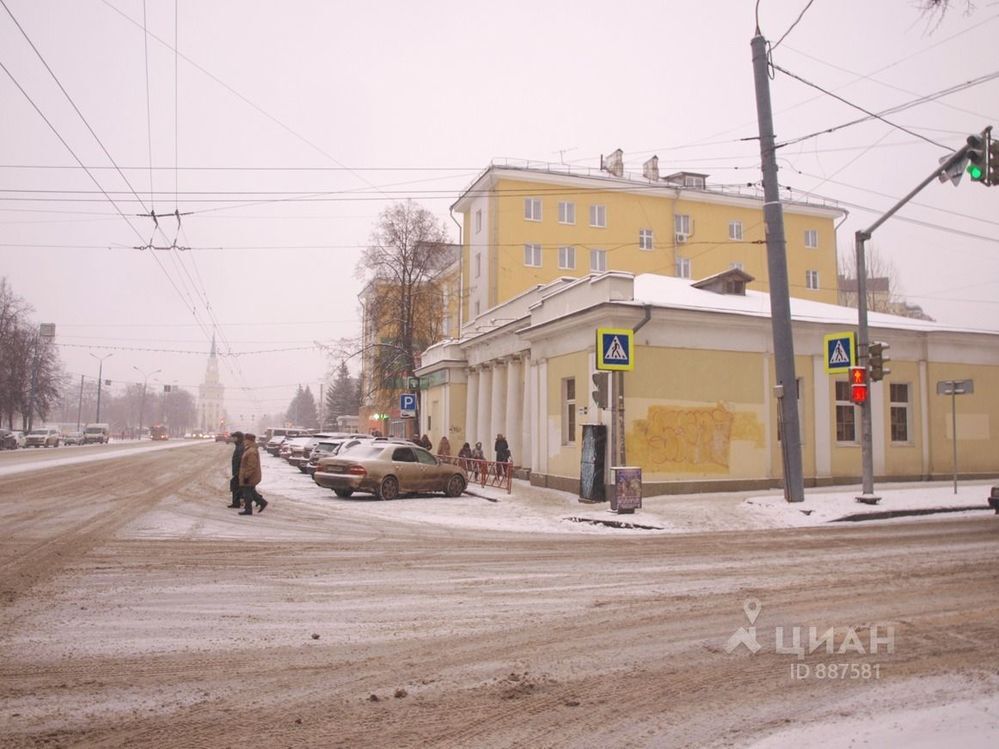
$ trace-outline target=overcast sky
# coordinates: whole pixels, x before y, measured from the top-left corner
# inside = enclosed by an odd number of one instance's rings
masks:
[[[105,353],[104,376],[121,385],[158,369],[150,381],[196,389],[203,377],[210,336],[218,334],[231,420],[284,410],[299,382],[317,390],[328,363],[316,344],[359,333],[355,265],[381,209],[408,196],[437,213],[459,239],[447,206],[492,159],[509,158],[597,167],[600,154],[623,148],[628,169],[658,153],[663,172],[685,169],[708,173],[712,184],[756,182],[760,178],[750,44],[755,24],[752,0],[629,2],[351,2],[288,0],[4,0],[0,12],[0,139],[0,274],[35,308],[37,322],[55,322],[62,360],[69,374],[94,377]],[[774,52],[774,63],[860,107],[877,112],[998,72],[999,3],[958,3],[942,20],[923,17],[912,0],[816,0]],[[781,185],[835,199],[850,213],[839,232],[840,252],[851,249],[853,237],[931,172],[938,159],[999,118],[999,78],[886,117],[907,132],[875,119],[781,148]],[[935,182],[874,235],[873,245],[895,265],[904,295],[942,322],[999,331],[999,191],[965,181],[959,187]],[[778,141],[790,141],[864,116],[857,109],[779,72],[771,84]],[[808,0],[760,0],[761,32],[774,43],[788,30]],[[160,232],[144,213],[173,214],[186,215],[159,219]],[[191,250],[137,250],[147,244]]]

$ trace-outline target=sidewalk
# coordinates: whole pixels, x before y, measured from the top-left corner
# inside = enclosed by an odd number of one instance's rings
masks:
[[[663,495],[643,498],[642,508],[629,515],[611,512],[609,502],[594,504],[580,502],[576,494],[532,486],[528,481],[514,479],[511,493],[496,488],[470,484],[465,493],[498,504],[524,519],[535,518],[547,526],[579,531],[585,525],[617,533],[623,527],[631,532],[685,533],[818,526],[864,515],[877,517],[889,513],[926,513],[939,518],[938,512],[945,511],[949,517],[964,516],[983,517],[994,514],[987,502],[991,487],[999,484],[999,479],[959,483],[956,495],[951,482],[922,482],[876,486],[875,494],[883,498],[878,505],[861,504],[854,498],[862,493],[860,485],[806,490],[805,502],[789,504],[778,489],[771,493],[746,492]],[[887,522],[882,519],[863,522]]]

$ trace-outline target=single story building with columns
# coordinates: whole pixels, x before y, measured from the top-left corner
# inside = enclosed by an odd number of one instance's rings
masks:
[[[506,435],[516,464],[536,484],[571,491],[579,490],[585,424],[606,425],[608,438],[604,463],[641,466],[645,494],[775,488],[782,479],[769,295],[746,290],[746,273],[733,269],[701,282],[657,275],[614,272],[553,280],[486,312],[463,327],[461,339],[444,340],[424,351],[420,368],[422,432],[430,433],[435,443],[446,432],[455,454],[464,441],[481,443],[489,459],[497,433]],[[958,329],[923,320],[873,313],[869,315],[870,339],[889,343],[890,375],[871,387],[875,480],[943,479],[952,476],[955,423],[960,473],[965,476],[999,476],[999,400],[999,333]],[[847,374],[827,375],[824,335],[857,329],[856,309],[792,298],[791,303],[804,472],[807,486],[858,482],[861,473],[860,410],[850,402]],[[619,376],[605,409],[593,400],[597,328],[634,328],[634,369]],[[956,397],[938,394],[938,382],[972,379],[975,392]]]

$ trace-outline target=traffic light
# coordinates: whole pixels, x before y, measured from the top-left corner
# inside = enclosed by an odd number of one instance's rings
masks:
[[[891,347],[883,342],[872,342],[868,348],[868,365],[871,381],[879,381],[883,379],[885,375],[890,374],[891,370],[884,367],[884,362],[891,360],[884,352]]]
[[[981,133],[968,136],[967,141],[968,146],[967,155],[969,161],[967,171],[973,181],[979,182],[988,185],[988,167],[989,147],[991,139],[991,129],[986,129]]]
[[[594,389],[592,392],[592,398],[597,407],[606,410],[608,402],[609,380],[609,372],[605,371],[598,371],[592,375],[592,381],[594,385]]]
[[[990,130],[988,140],[988,158],[987,183],[991,186],[999,185],[999,140],[992,139]]]
[[[849,369],[851,388],[851,401],[857,405],[861,405],[867,401],[868,392],[867,371],[865,367],[852,367]]]

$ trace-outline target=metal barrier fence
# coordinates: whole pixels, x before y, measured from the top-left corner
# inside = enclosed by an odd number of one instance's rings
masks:
[[[505,489],[508,493],[512,493],[512,479],[514,467],[513,462],[501,462],[458,457],[447,455],[436,455],[439,461],[462,466],[469,476],[469,483],[477,483],[483,487],[490,486]]]

